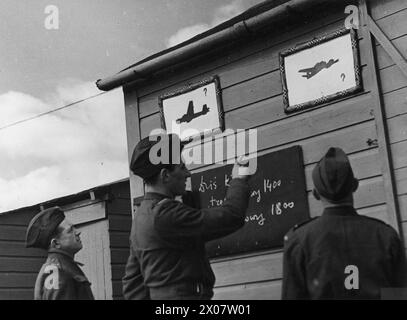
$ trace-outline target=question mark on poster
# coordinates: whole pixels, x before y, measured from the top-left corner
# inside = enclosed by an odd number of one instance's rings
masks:
[[[343,79],[342,80],[343,82],[345,78],[345,74],[343,73],[339,76]]]
[[[207,95],[207,88],[202,89],[204,90],[205,94],[206,97]]]

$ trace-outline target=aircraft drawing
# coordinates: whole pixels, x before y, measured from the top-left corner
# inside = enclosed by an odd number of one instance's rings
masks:
[[[210,109],[207,106],[207,104],[204,104],[201,112],[194,113],[194,108],[193,101],[190,101],[188,107],[187,113],[185,114],[180,118],[175,121],[179,124],[183,122],[188,123],[194,119],[202,115],[204,115],[208,113]]]
[[[335,59],[330,59],[328,62],[322,61],[315,64],[314,67],[302,69],[298,71],[299,73],[303,72],[307,74],[302,75],[302,77],[307,77],[305,78],[309,79],[314,76],[325,68],[327,69],[331,67],[331,66],[339,61],[339,59],[333,60]]]

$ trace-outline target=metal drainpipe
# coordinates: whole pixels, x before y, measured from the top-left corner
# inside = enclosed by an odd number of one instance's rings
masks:
[[[138,65],[114,75],[97,81],[96,84],[100,90],[108,91],[124,84],[138,79],[143,80],[146,76],[166,67],[183,62],[203,52],[211,50],[216,47],[220,47],[229,42],[248,35],[249,34],[243,21],[229,28],[212,35],[170,52],[164,55]]]
[[[97,80],[96,85],[101,90],[107,91],[136,80],[144,80],[147,76],[159,70],[185,61],[195,56],[222,46],[226,43],[229,43],[238,39],[244,37],[254,34],[262,29],[282,22],[288,18],[294,13],[298,13],[306,11],[319,4],[326,4],[327,0],[293,0],[263,13],[240,22],[228,28],[184,46],[136,66],[109,77]],[[343,3],[343,0],[329,0],[329,4],[339,3]]]

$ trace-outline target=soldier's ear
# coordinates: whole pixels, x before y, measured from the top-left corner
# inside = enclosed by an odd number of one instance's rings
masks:
[[[167,182],[169,176],[169,172],[168,169],[164,168],[162,170],[161,168],[159,175],[162,182]]]
[[[52,238],[50,242],[50,248],[57,248],[59,244],[57,239],[56,238]]]
[[[320,200],[320,195],[316,189],[314,188],[312,192],[314,197],[316,200]]]

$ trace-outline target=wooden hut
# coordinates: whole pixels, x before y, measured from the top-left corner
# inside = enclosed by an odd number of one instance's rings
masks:
[[[163,100],[176,92],[181,93],[197,87],[204,81],[216,78],[222,103],[220,115],[224,121],[224,128],[239,129],[257,129],[257,144],[259,156],[300,145],[302,156],[301,169],[305,177],[304,190],[307,200],[301,208],[312,216],[321,215],[321,205],[312,196],[311,169],[331,145],[341,147],[348,154],[360,185],[355,197],[355,204],[359,213],[383,220],[393,226],[405,240],[407,229],[407,65],[406,61],[407,39],[407,2],[403,0],[320,1],[316,0],[293,0],[289,1],[267,1],[220,25],[185,42],[144,59],[118,73],[97,82],[99,89],[108,90],[121,86],[124,90],[129,157],[135,145],[154,129],[163,127]],[[217,278],[214,299],[279,299],[281,294],[282,264],[282,246],[267,248],[252,248],[236,253],[216,255],[210,260]],[[306,59],[308,49],[322,48],[322,44],[341,35],[344,28],[352,34],[355,67],[351,73],[338,73],[333,80],[318,84],[325,88],[350,76],[355,79],[355,85],[328,98],[323,94],[309,103],[295,84],[297,80],[290,79],[289,67],[299,67],[294,55],[299,52]],[[143,182],[132,175],[130,181],[133,210],[144,193]],[[193,174],[204,173],[215,168],[212,164],[192,165]],[[333,60],[347,59],[339,53],[345,50],[332,44]],[[320,73],[336,70],[325,60],[325,68]],[[292,103],[294,98],[288,97],[289,93],[300,96],[297,104]],[[316,69],[317,64],[307,66]],[[314,54],[322,54],[322,49]]]
[[[121,279],[124,273],[124,268],[129,250],[128,234],[131,226],[131,209],[130,202],[129,181],[126,180],[102,186],[40,204],[11,211],[0,214],[0,300],[18,300],[33,299],[35,280],[40,269],[46,258],[46,250],[25,248],[25,238],[27,227],[31,219],[42,209],[54,206],[60,206],[65,212],[66,216],[81,232],[81,240],[84,248],[75,256],[75,260],[84,264],[83,269],[92,284],[91,288],[96,299],[122,299]]]

